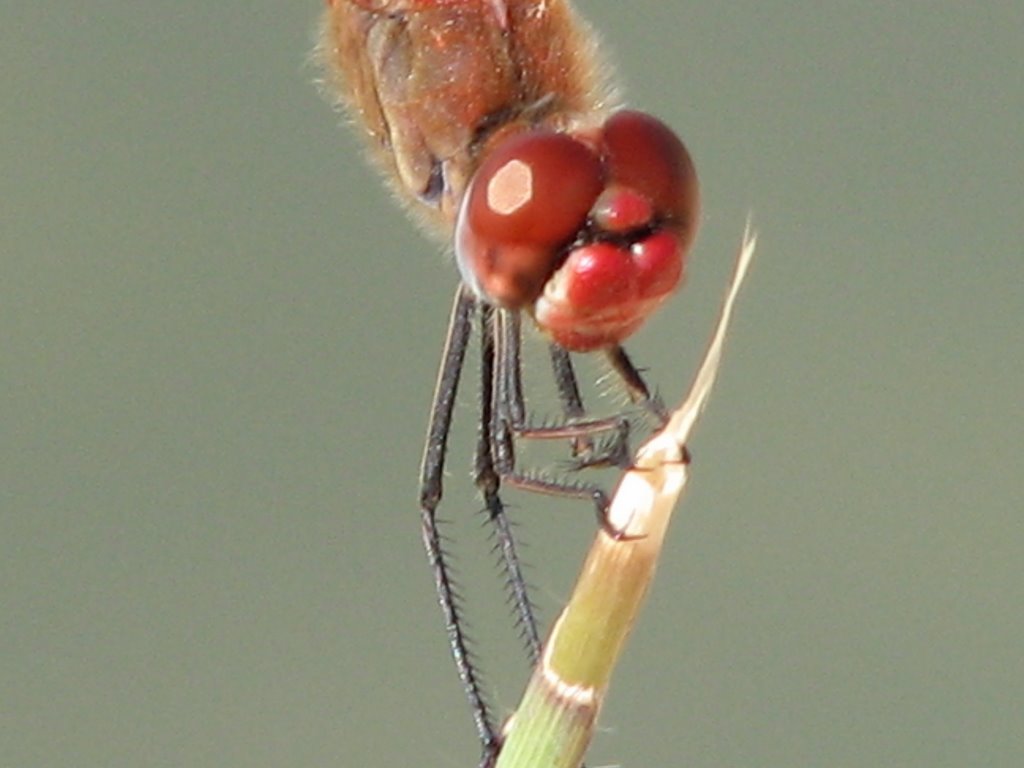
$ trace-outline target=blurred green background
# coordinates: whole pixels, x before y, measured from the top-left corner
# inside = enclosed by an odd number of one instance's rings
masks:
[[[321,3],[137,3],[109,0],[83,4],[7,3],[0,15],[0,766],[474,766],[478,751],[453,671],[420,544],[415,499],[422,436],[455,270],[401,215],[316,90],[308,53]],[[785,4],[586,1],[580,6],[603,34],[633,104],[657,113],[686,137],[703,180],[704,220],[686,288],[629,347],[669,400],[679,399],[704,346],[748,211],[761,234],[759,258],[745,290],[717,393],[695,440],[692,490],[678,513],[652,596],[614,682],[590,766],[1014,766],[1024,764],[1024,439],[1024,53],[1024,7],[1019,3]],[[495,706],[513,708],[526,677],[468,479],[474,394],[463,389],[444,514],[457,522],[459,563]],[[589,509],[511,494],[543,616],[557,613],[594,528]],[[557,411],[551,399],[530,403],[541,417]]]

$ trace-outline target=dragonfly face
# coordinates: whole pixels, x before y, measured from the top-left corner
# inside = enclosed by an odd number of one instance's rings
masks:
[[[453,247],[461,276],[433,405],[423,463],[420,502],[423,533],[455,662],[472,706],[487,765],[500,746],[465,640],[435,516],[440,497],[448,432],[465,351],[474,319],[479,319],[481,338],[481,420],[474,475],[495,531],[532,659],[539,655],[540,639],[498,489],[501,482],[534,491],[593,500],[603,515],[606,496],[586,483],[559,483],[518,472],[514,464],[514,438],[569,439],[582,467],[601,461],[589,455],[594,433],[616,430],[624,437],[629,426],[624,419],[587,419],[568,352],[603,351],[634,401],[662,420],[664,411],[620,346],[679,285],[697,226],[699,199],[695,169],[685,146],[665,124],[644,113],[618,109],[608,70],[600,61],[594,36],[566,0],[328,0],[318,52],[334,97],[365,132],[373,158],[419,223]],[[549,338],[552,363],[566,424],[539,429],[526,424],[520,376],[519,316],[525,312]]]
[[[455,231],[455,251],[463,278],[483,299],[507,309],[526,309],[542,330],[561,346],[572,351],[588,351],[617,344],[635,331],[662,301],[676,289],[683,275],[684,257],[694,235],[697,192],[696,175],[685,147],[663,123],[641,112],[619,111],[598,126],[584,131],[532,129],[503,138],[482,161],[463,200]]]

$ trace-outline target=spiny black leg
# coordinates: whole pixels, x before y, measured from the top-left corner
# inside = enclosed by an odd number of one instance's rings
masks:
[[[605,349],[605,354],[613,369],[622,380],[632,401],[646,409],[656,420],[659,429],[667,423],[669,416],[668,412],[658,396],[651,394],[649,389],[641,374],[631,361],[622,347],[617,345]]]
[[[548,346],[554,379],[565,420],[560,425],[529,426],[526,421],[521,379],[519,318],[511,315],[498,332],[498,366],[504,366],[509,373],[504,379],[505,393],[497,399],[505,406],[496,407],[495,412],[499,418],[503,413],[507,422],[495,429],[496,436],[501,437],[503,431],[507,439],[515,438],[536,439],[571,439],[573,457],[578,459],[572,469],[605,466],[624,466],[628,464],[628,450],[629,420],[621,416],[593,419],[587,419],[578,382],[569,351],[552,341]],[[514,473],[514,448],[502,440],[494,452],[499,475]],[[594,435],[606,432],[616,432],[609,444],[595,452]]]
[[[572,363],[570,353],[557,343],[551,342],[549,346],[549,354],[551,359],[552,369],[564,416],[569,423],[586,417],[577,377]],[[586,436],[578,436],[572,440],[572,453],[574,457],[588,457],[593,453],[594,447],[593,440]]]
[[[522,424],[525,420],[525,404],[522,385],[522,369],[521,318],[518,312],[499,311],[495,318],[495,335],[497,366],[496,371],[496,415],[511,424]]]
[[[526,419],[521,380],[521,343],[519,315],[515,313],[498,310],[491,317],[491,334],[493,341],[493,374],[489,389],[491,395],[490,430],[491,457],[496,473],[500,476],[507,474],[515,464],[514,431]]]
[[[443,492],[442,481],[449,432],[457,389],[477,301],[468,290],[460,287],[456,294],[434,397],[421,470],[420,502],[422,534],[429,561],[434,574],[438,601],[442,611],[453,658],[471,708],[478,736],[483,746],[484,756],[481,765],[489,764],[498,747],[498,741],[463,629],[459,602],[445,557],[436,517],[436,510]]]
[[[512,528],[499,494],[500,478],[496,468],[495,450],[512,452],[511,438],[506,421],[497,415],[509,408],[521,410],[523,406],[521,402],[520,371],[510,371],[503,368],[509,361],[518,366],[519,356],[518,349],[507,357],[499,355],[498,348],[507,345],[509,338],[498,339],[509,313],[483,305],[481,309],[481,415],[476,454],[475,473],[476,483],[483,496],[490,521],[494,526],[507,584],[517,615],[517,622],[526,644],[530,662],[534,664],[539,657],[541,642],[533,604],[530,598],[523,573]],[[517,394],[520,399],[518,406],[507,402]]]
[[[574,370],[569,352],[560,345],[552,342],[548,346],[556,385],[564,414],[567,419],[578,419],[585,416],[585,411],[583,405],[577,377]]]

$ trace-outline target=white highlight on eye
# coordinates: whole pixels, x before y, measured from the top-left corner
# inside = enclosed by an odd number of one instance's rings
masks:
[[[533,196],[533,174],[529,164],[517,159],[508,162],[492,175],[488,182],[486,199],[489,209],[501,215],[512,215],[519,209],[530,202]]]

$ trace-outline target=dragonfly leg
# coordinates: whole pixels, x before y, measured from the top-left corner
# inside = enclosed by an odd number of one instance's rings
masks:
[[[420,505],[423,540],[434,575],[438,601],[442,612],[452,655],[471,708],[476,729],[486,755],[497,753],[498,739],[463,627],[460,602],[445,555],[442,537],[439,530],[436,510],[443,494],[442,481],[448,438],[458,385],[477,301],[467,289],[460,287],[455,298],[432,407],[421,471]]]
[[[646,410],[656,420],[656,428],[661,429],[668,421],[669,413],[659,396],[651,393],[639,369],[635,367],[623,348],[618,344],[605,349],[605,354],[611,366],[622,381],[632,401]]]
[[[504,431],[502,421],[495,416],[504,409],[500,401],[504,396],[504,387],[498,385],[498,378],[504,375],[497,355],[495,314],[507,314],[484,305],[481,309],[481,388],[480,395],[481,413],[475,462],[475,480],[484,498],[489,519],[494,527],[502,564],[516,613],[518,626],[525,642],[530,663],[534,665],[540,654],[541,642],[536,616],[536,609],[529,595],[512,527],[499,494],[501,478],[496,466],[494,447],[506,439],[495,433]]]

